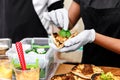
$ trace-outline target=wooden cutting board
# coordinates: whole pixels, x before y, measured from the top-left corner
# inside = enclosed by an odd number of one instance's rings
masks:
[[[71,69],[76,65],[67,64],[60,64],[58,68],[55,73],[55,75],[68,73],[72,70]],[[101,67],[104,71],[105,72],[109,72],[109,71],[113,73],[115,75],[116,75],[120,76],[120,68],[111,67],[107,67],[101,66]]]
[[[113,73],[115,75],[116,75],[120,76],[120,68],[112,67],[106,67],[102,66],[101,68],[105,71],[103,72],[109,72],[109,71]]]

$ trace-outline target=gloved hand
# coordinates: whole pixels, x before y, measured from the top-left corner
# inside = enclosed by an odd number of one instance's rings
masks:
[[[72,51],[77,49],[80,48],[80,47],[85,45],[85,44],[93,42],[95,39],[95,30],[93,29],[89,30],[85,30],[81,32],[76,36],[72,38],[67,40],[67,41],[64,42],[64,46],[66,46],[60,49],[59,49],[54,45],[56,44],[51,44],[49,45],[58,51],[63,52]]]
[[[50,22],[54,23],[57,27],[60,27],[64,29],[65,30],[69,29],[68,28],[69,20],[68,15],[68,11],[65,9],[64,8],[60,9],[54,10],[50,12],[44,12],[41,17],[41,21],[46,30],[48,31],[49,29]]]

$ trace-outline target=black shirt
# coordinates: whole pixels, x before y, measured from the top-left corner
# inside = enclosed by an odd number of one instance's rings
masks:
[[[111,8],[120,7],[120,1],[118,0],[101,0],[103,1],[99,0],[73,0],[82,6],[87,7],[91,7],[99,9],[106,8]]]
[[[112,37],[120,39],[120,22],[119,24],[120,18],[120,0],[73,0],[76,2],[79,4],[80,4],[81,16],[83,20],[85,27],[85,29],[93,29],[91,28],[95,29],[95,31],[101,34]],[[100,66],[111,66],[120,67],[120,65],[118,61],[120,61],[120,55],[111,51],[108,50],[100,46],[93,43],[89,43],[85,45],[83,49],[83,54],[82,63],[93,64]]]

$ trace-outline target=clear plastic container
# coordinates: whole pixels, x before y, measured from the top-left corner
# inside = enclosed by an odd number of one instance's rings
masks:
[[[48,38],[25,38],[22,40],[21,41],[23,45],[23,49],[25,56],[26,63],[28,63],[34,61],[36,60],[34,59],[39,59],[40,69],[41,69],[40,74],[40,80],[46,80],[47,77],[51,70],[54,66],[53,63],[54,65],[54,53],[56,53],[56,51],[51,48],[47,48],[46,51],[46,53],[44,54],[39,54],[31,53],[27,54],[24,52],[32,47],[32,44],[39,46],[42,48],[41,46],[48,46],[48,41],[49,43]],[[10,49],[6,52],[6,56],[7,54],[8,56],[13,58],[17,60],[15,60],[17,64],[18,63],[19,63],[18,57],[15,45],[13,44],[11,49]]]

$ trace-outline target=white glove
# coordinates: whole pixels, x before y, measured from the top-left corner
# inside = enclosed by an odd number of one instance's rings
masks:
[[[56,48],[57,47],[53,44],[51,44],[49,45],[58,51],[63,52],[72,51],[77,49],[83,46],[88,43],[92,43],[95,39],[95,30],[93,29],[89,30],[85,30],[81,32],[76,36],[72,38],[67,40],[67,41],[64,42],[64,46],[66,46],[60,49]]]
[[[51,21],[53,23],[58,27],[60,27],[64,29],[65,30],[69,29],[68,28],[69,20],[68,15],[68,11],[65,9],[64,8],[60,9],[54,10],[50,12],[44,12],[41,17],[41,21],[46,30],[48,31],[49,27]]]

